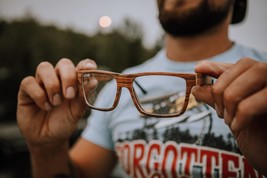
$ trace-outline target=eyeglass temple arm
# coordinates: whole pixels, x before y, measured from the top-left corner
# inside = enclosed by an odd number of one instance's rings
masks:
[[[196,76],[196,85],[201,85],[199,86],[208,85],[212,85],[213,83],[213,78],[210,76],[203,74],[197,73]]]
[[[139,87],[143,94],[147,94],[147,92],[138,82],[134,80],[134,83]]]

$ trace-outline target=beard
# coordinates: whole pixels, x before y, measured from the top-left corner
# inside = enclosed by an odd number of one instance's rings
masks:
[[[227,17],[230,10],[232,6],[231,0],[226,2],[224,6],[220,7],[211,7],[207,0],[203,0],[198,6],[189,10],[182,12],[174,12],[164,11],[164,3],[159,4],[159,20],[164,30],[169,34],[175,37],[190,37],[197,36],[210,31],[223,22]]]

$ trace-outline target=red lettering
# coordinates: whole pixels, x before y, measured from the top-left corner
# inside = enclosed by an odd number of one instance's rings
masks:
[[[159,166],[159,162],[160,160],[158,159],[159,153],[160,155],[160,145],[156,143],[153,143],[149,148],[148,154],[147,157],[147,161],[146,166],[147,172],[149,175],[151,170],[150,166],[151,162],[154,162],[153,166],[152,167],[156,170],[158,170]],[[156,159],[157,161],[158,162],[152,161],[151,161],[151,157],[153,161],[154,159],[153,158],[153,157],[157,157]]]
[[[192,166],[193,168],[194,163],[198,162],[197,157],[198,149],[196,148],[186,147],[182,146],[181,149],[181,159],[185,159],[184,171],[182,172],[186,173],[184,174],[190,176],[192,171]]]
[[[130,157],[131,150],[129,144],[125,144],[123,147],[122,158],[124,170],[129,174],[130,172],[130,166],[131,162]]]
[[[172,144],[168,144],[165,149],[163,160],[162,167],[162,171],[165,177],[169,177],[167,176],[166,175],[166,167],[168,167],[169,166],[168,161],[169,158],[173,158],[171,163],[171,169],[172,177],[176,178],[177,177],[176,172],[177,172],[176,167],[177,169],[177,164],[178,152],[176,147]]]
[[[219,156],[218,152],[217,152],[210,150],[204,150],[202,149],[200,153],[200,162],[203,163],[204,167],[204,168],[203,172],[204,170],[205,175],[207,178],[211,178],[213,173],[214,167],[212,166],[218,166],[219,164]]]
[[[134,177],[166,178],[171,177],[175,178],[179,176],[182,177],[192,177],[194,168],[199,169],[199,166],[203,168],[201,177],[212,178],[216,170],[218,170],[218,174],[224,178],[236,177],[253,178],[263,178],[264,176],[260,174],[249,164],[247,160],[239,155],[225,151],[203,147],[195,145],[195,146],[184,144],[178,144],[172,141],[166,142],[163,146],[160,141],[153,141],[148,144],[144,141],[138,140],[138,141],[119,143],[116,144],[116,150],[120,161],[126,173]]]
[[[222,170],[223,176],[224,178],[231,177],[239,177],[237,176],[239,165],[239,157],[237,156],[232,155],[228,154],[222,153],[221,158],[222,156]]]
[[[145,177],[143,172],[141,168],[142,163],[140,163],[143,158],[144,154],[145,147],[144,144],[140,143],[136,143],[134,146],[133,159],[133,165],[134,171],[133,169],[134,175],[134,177],[141,177],[140,176],[138,176],[138,171],[142,178],[143,177]]]

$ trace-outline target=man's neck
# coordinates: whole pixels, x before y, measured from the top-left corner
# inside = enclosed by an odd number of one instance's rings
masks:
[[[169,35],[166,36],[166,45],[167,57],[172,60],[186,62],[197,61],[209,58],[224,52],[230,48],[231,48],[232,44],[228,36],[228,31],[227,26],[221,26],[221,27],[214,31],[209,33],[210,34],[204,34],[197,37],[192,37],[188,38],[182,37],[184,38],[177,37],[175,38]]]

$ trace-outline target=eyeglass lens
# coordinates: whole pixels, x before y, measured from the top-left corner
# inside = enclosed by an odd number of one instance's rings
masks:
[[[170,114],[176,114],[180,113],[183,107],[185,102],[186,84],[186,80],[182,78],[174,76],[164,75],[146,75],[144,76],[140,76],[135,78],[132,84],[135,95],[139,104],[144,111],[149,114],[163,115]],[[99,109],[108,109],[112,107],[116,97],[117,85],[116,81],[112,75],[92,73],[88,74],[82,76],[83,82],[84,94],[89,105]],[[99,99],[98,96],[105,92],[107,97],[103,98],[101,95]],[[124,99],[131,97],[126,97],[123,95],[120,97]]]
[[[83,74],[82,81],[84,93],[86,100],[89,105],[99,109],[107,109],[112,108],[114,102],[116,97],[117,85],[116,81],[112,75],[93,73],[89,73],[84,75]],[[102,101],[97,97],[102,93],[106,93],[104,92],[108,92],[108,98],[103,98]]]

